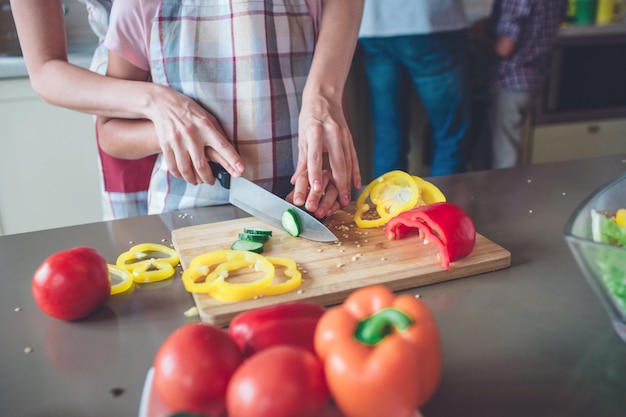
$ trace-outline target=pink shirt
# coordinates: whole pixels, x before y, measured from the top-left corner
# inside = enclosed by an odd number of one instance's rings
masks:
[[[153,20],[161,3],[161,0],[126,0],[115,2],[111,10],[110,25],[104,43],[107,49],[121,56],[137,67],[146,71],[150,70],[149,60],[150,36]],[[306,0],[315,26],[316,33],[319,33],[319,26],[321,18],[322,0]]]

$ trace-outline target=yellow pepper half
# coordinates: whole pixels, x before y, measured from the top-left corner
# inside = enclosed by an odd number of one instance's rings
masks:
[[[389,219],[402,212],[414,207],[417,203],[419,196],[419,190],[416,183],[410,175],[403,171],[396,170],[384,174],[369,183],[357,200],[354,218],[356,225],[360,228],[370,228],[384,225]],[[364,219],[363,216],[372,208],[369,203],[373,204],[379,217],[371,219]]]
[[[446,198],[445,196],[438,187],[431,183],[418,176],[412,176],[420,192],[420,196],[418,201],[417,206],[432,204],[440,202],[446,202]]]
[[[445,196],[435,185],[417,176],[412,176],[403,171],[395,170],[384,174],[374,180],[366,187],[357,200],[354,218],[356,225],[360,228],[371,228],[385,225],[390,219],[403,212],[419,206],[446,201]],[[371,213],[374,208],[377,214]],[[373,218],[363,218],[368,216]]]

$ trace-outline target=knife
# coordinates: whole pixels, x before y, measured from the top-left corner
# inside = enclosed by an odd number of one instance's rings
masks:
[[[282,230],[281,216],[285,210],[290,209],[297,211],[301,221],[302,230],[299,236],[311,240],[321,242],[329,242],[336,241],[337,237],[320,221],[306,211],[290,203],[251,181],[242,177],[233,177],[221,166],[213,162],[209,162],[214,175],[225,188],[230,190],[229,195],[229,203],[245,211],[255,217]]]

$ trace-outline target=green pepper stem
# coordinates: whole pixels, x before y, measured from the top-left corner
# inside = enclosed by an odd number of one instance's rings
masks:
[[[354,335],[355,340],[366,345],[373,346],[378,344],[394,331],[404,331],[413,324],[413,320],[405,313],[395,308],[390,307],[381,310],[370,316],[358,322],[355,328]]]

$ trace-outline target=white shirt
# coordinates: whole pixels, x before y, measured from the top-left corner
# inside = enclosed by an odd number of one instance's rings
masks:
[[[366,0],[363,17],[360,30],[359,37],[381,37],[409,35],[458,30],[466,28],[468,24],[463,0]]]

